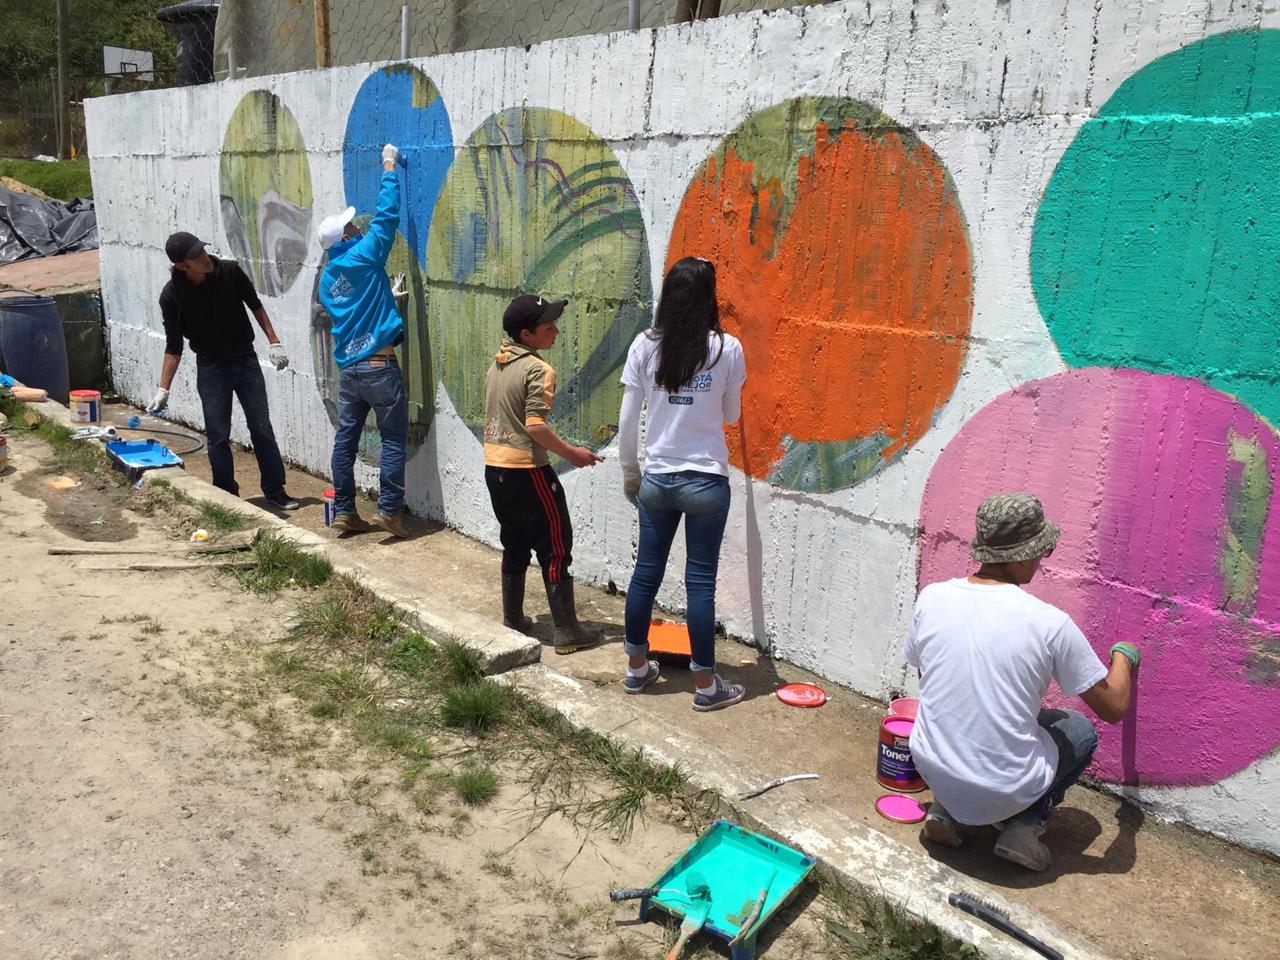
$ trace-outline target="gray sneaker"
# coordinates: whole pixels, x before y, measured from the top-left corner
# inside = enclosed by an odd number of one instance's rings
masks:
[[[1044,826],[1034,826],[1013,819],[1002,831],[994,847],[994,854],[1038,873],[1051,867],[1052,860],[1050,850],[1038,839],[1045,831]]]
[[[715,691],[710,694],[703,694],[700,690],[696,690],[693,700],[693,710],[700,712],[707,712],[725,708],[741,702],[745,695],[745,689],[743,685],[724,681],[717,673],[715,679]]]
[[[625,676],[623,683],[625,692],[629,694],[636,694],[640,692],[659,678],[659,663],[654,660],[648,660],[648,668],[645,675],[637,677],[629,674]]]
[[[923,830],[925,838],[931,841],[948,847],[957,848],[963,844],[963,837],[957,824],[941,804],[934,800],[930,805],[924,824]]]

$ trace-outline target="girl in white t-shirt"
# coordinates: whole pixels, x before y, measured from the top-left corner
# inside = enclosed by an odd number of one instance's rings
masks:
[[[715,672],[714,644],[716,579],[719,553],[729,509],[728,453],[723,426],[739,420],[741,391],[746,375],[741,343],[720,327],[715,288],[715,269],[710,261],[692,257],[679,260],[666,274],[653,327],[637,336],[630,348],[622,377],[625,392],[619,420],[620,452],[626,496],[638,506],[640,534],[636,567],[626,595],[624,648],[630,660],[624,690],[637,694],[659,677],[658,663],[648,659],[648,631],[655,597],[663,579],[670,548],[682,517],[685,523],[687,616],[696,689],[693,706],[698,712],[719,709],[741,701],[745,692],[741,685],[723,681]],[[645,465],[642,475],[638,455],[639,425],[642,406],[646,409]]]

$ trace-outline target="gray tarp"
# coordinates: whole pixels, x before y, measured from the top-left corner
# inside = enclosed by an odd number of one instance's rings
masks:
[[[97,248],[99,243],[93,200],[78,198],[66,204],[56,200],[42,201],[37,197],[0,187],[0,264],[66,252],[75,252]]]

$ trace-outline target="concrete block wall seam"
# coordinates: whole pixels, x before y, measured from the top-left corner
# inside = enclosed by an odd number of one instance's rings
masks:
[[[1214,57],[1227,67],[1257,54],[1231,52],[1230,44],[1261,44],[1267,65],[1269,34],[1223,33],[1275,26],[1277,13],[1219,3],[1044,0],[1018,5],[972,0],[925,8],[908,0],[876,0],[737,15],[720,21],[414,60],[447,112],[454,159],[445,178],[471,163],[508,163],[475,138],[518,121],[540,163],[616,165],[619,195],[599,198],[596,210],[622,203],[642,231],[638,255],[624,227],[565,259],[561,271],[530,272],[556,211],[538,202],[541,179],[511,208],[525,225],[526,273],[586,304],[646,311],[680,242],[719,244],[723,296],[750,290],[764,329],[784,324],[792,340],[770,346],[754,332],[745,340],[754,384],[781,371],[793,378],[771,415],[788,417],[831,374],[815,372],[828,343],[819,339],[798,368],[788,346],[817,320],[849,343],[850,396],[877,416],[905,402],[912,411],[865,434],[810,413],[782,431],[785,453],[755,474],[733,467],[733,510],[722,559],[719,614],[726,624],[804,666],[875,697],[909,682],[897,654],[919,578],[956,569],[922,562],[932,529],[920,523],[935,478],[947,473],[947,454],[1022,385],[1068,377],[1091,363],[1149,365],[1161,376],[1183,371],[1151,345],[1184,348],[1177,337],[1138,338],[1136,318],[1106,326],[1063,279],[1112,261],[1075,262],[1065,231],[1098,230],[1081,209],[1063,203],[1065,177],[1097,160],[1081,148],[1105,129],[1105,112],[1143,93],[1168,57]],[[103,294],[115,381],[125,394],[141,400],[152,392],[162,344],[155,299],[164,280],[163,237],[181,221],[199,224],[218,252],[228,253],[218,185],[229,120],[254,91],[267,91],[294,117],[304,146],[313,217],[346,204],[347,129],[366,83],[396,65],[369,64],[102,99],[87,110],[103,241]],[[497,541],[483,487],[472,403],[454,389],[468,380],[440,339],[456,321],[438,298],[475,247],[445,245],[423,265],[435,386],[422,391],[435,419],[409,462],[408,504],[488,544]],[[1269,587],[1268,496],[1276,471],[1245,413],[1237,413],[1220,489],[1228,504],[1221,530],[1199,529],[1197,578],[1225,582],[1231,596],[1265,614],[1257,628],[1216,623],[1251,691],[1270,685],[1275,641]],[[295,281],[265,303],[294,360],[292,372],[265,374],[285,456],[324,474],[332,435],[309,305],[322,251],[308,235]],[[625,585],[635,553],[634,527],[610,464],[563,476],[578,537],[575,568],[580,579]],[[1230,790],[1186,783],[1128,791],[1185,819],[1264,849],[1280,850],[1280,827],[1258,830],[1244,814],[1249,776],[1275,784],[1277,727],[1263,725],[1274,746],[1223,780]],[[767,202],[779,254],[753,252],[757,235],[705,232],[678,241],[696,187],[717,198],[703,222],[732,220],[737,200],[699,170],[732,152],[773,176],[765,193],[748,182],[748,203]],[[887,222],[934,223],[931,210],[891,218],[871,212],[909,168],[923,178],[905,197],[929,196],[921,185],[940,172],[962,231],[963,262],[933,255],[942,234],[930,227],[910,236],[868,234]],[[905,331],[913,318],[932,317],[924,343],[960,342],[946,369],[901,346],[917,342],[900,334],[871,341],[877,328]],[[1238,389],[1267,424],[1269,393],[1248,383],[1262,361],[1244,358],[1209,387]],[[788,234],[810,182],[788,172],[799,157],[816,184],[831,164],[823,195],[843,198]],[[458,187],[454,205],[416,208],[455,231],[492,216]],[[176,418],[200,423],[191,364],[182,365],[171,405]],[[676,610],[684,605],[677,549],[658,599]],[[617,374],[603,365],[587,395],[604,411]],[[1098,501],[1075,537],[1095,538],[1114,500]],[[1212,325],[1188,323],[1204,347],[1230,325],[1225,315]],[[1172,447],[1149,462],[1162,477],[1186,462]],[[899,266],[868,285],[849,280],[874,269],[877,255]],[[1099,249],[1129,234],[1103,232],[1073,249]],[[1000,443],[1002,459],[1033,444],[1020,435]],[[953,511],[942,522],[959,535],[972,520]],[[1204,283],[1226,284],[1238,266],[1225,265]],[[358,481],[376,483],[376,463],[361,462]],[[833,187],[854,176],[861,187],[845,199]],[[819,137],[826,110],[836,118],[836,135]],[[959,290],[965,311],[937,312]],[[1170,228],[1211,251],[1210,237]],[[616,454],[603,418],[600,450]],[[854,264],[850,250],[884,251]],[[871,322],[848,323],[863,302]],[[1196,263],[1193,253],[1178,253],[1169,262]],[[586,353],[561,364],[565,378]],[[759,286],[766,273],[781,294]],[[1114,469],[1084,460],[1087,472]]]

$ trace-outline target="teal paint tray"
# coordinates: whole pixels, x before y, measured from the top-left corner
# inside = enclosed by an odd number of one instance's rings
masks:
[[[107,454],[124,469],[130,480],[136,480],[143,471],[156,468],[183,465],[183,460],[158,441],[149,438],[141,440],[118,440],[104,444]]]
[[[732,960],[751,960],[755,957],[756,939],[773,916],[793,898],[816,865],[816,859],[799,851],[742,828],[724,819],[718,819],[651,886],[659,889],[653,896],[640,900],[640,920],[648,919],[649,910],[656,907],[682,920],[690,902],[687,896],[690,886],[703,881],[711,890],[711,907],[703,932],[726,942],[733,940],[754,908],[762,887],[769,889],[759,915],[732,949]]]

